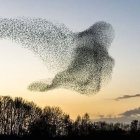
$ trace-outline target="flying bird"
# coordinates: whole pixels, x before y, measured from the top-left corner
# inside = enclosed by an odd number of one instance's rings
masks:
[[[42,92],[57,88],[64,88],[76,91],[82,94],[91,94],[99,92],[104,82],[111,77],[112,72],[114,64],[114,59],[109,55],[108,50],[114,38],[114,30],[111,24],[101,21],[94,24],[90,27],[84,31],[77,33],[75,33],[70,30],[63,24],[55,24],[45,19],[39,18],[20,18],[16,19],[4,18],[0,18],[0,39],[8,39],[15,42],[20,44],[24,47],[32,51],[43,60],[49,71],[53,72],[55,76],[53,78],[50,82],[32,82],[27,88],[33,91],[42,91]]]

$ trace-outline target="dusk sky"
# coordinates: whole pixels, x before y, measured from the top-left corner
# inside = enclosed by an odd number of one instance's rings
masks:
[[[16,97],[16,96],[21,97],[29,101],[33,101],[38,105],[43,107],[47,105],[52,106],[59,106],[66,112],[70,114],[73,119],[79,114],[81,115],[86,112],[90,114],[91,118],[97,118],[102,115],[106,118],[112,116],[118,117],[119,114],[129,110],[134,110],[140,106],[140,58],[140,0],[68,0],[0,0],[0,18],[34,17],[44,18],[55,23],[57,22],[65,24],[68,28],[74,32],[83,31],[98,21],[105,21],[111,23],[115,31],[115,38],[109,50],[110,55],[115,59],[115,65],[112,77],[108,84],[102,87],[101,91],[94,95],[84,95],[65,89],[58,89],[47,92],[32,92],[27,90],[27,87],[31,82],[44,79],[47,77],[51,77],[51,72],[49,72],[43,62],[31,52],[8,40],[0,40],[0,95]],[[113,100],[117,98],[121,100]]]

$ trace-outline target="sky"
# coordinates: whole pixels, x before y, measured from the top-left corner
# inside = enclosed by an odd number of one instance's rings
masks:
[[[64,89],[60,89],[42,93],[38,92],[32,92],[27,90],[27,86],[33,81],[36,81],[51,76],[43,62],[31,52],[28,50],[24,49],[19,45],[7,40],[0,40],[0,95],[19,96],[29,101],[33,101],[40,106],[43,107],[47,105],[52,106],[60,106],[65,112],[70,114],[73,119],[79,114],[81,115],[87,112],[93,119],[101,116],[105,118],[117,117],[127,111],[136,109],[140,107],[139,96],[132,97],[140,92],[140,38],[140,7],[139,9],[140,1],[138,0],[75,0],[27,0],[0,0],[0,18],[34,17],[44,18],[51,21],[65,24],[68,28],[74,32],[83,31],[98,21],[105,21],[111,23],[115,31],[115,38],[109,50],[110,55],[115,59],[115,64],[111,81],[101,89],[101,91],[95,95],[82,95],[78,93]],[[124,97],[123,99],[117,100],[113,100],[120,97]],[[129,98],[125,98],[125,95],[133,96]]]

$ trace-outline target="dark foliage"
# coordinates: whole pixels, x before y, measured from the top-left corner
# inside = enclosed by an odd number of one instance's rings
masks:
[[[124,137],[125,138],[140,137],[140,123],[138,120],[134,120],[130,123],[132,124],[114,123],[108,123],[100,121],[101,122],[93,122],[90,118],[90,116],[86,113],[82,116],[77,116],[76,120],[74,121],[71,119],[69,115],[65,113],[58,107],[51,107],[47,106],[43,109],[42,109],[38,107],[32,102],[28,102],[22,99],[23,98],[18,98],[12,99],[11,97],[7,96],[1,96],[0,99],[0,139],[7,139],[11,138],[15,139],[34,138],[32,139],[39,138],[60,139],[82,138],[107,138],[111,137],[116,138]]]

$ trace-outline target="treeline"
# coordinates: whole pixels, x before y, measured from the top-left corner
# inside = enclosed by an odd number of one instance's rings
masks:
[[[41,116],[42,112],[41,108],[37,107],[33,102],[28,102],[22,99],[23,98],[18,98],[12,99],[11,97],[7,96],[1,96],[0,99],[0,134],[3,135],[13,135],[11,134],[21,135],[28,134],[29,132],[29,125]]]
[[[40,136],[52,138],[81,137],[93,137],[101,135],[103,136],[108,135],[123,136],[136,135],[140,135],[140,122],[137,120],[132,121],[131,124],[115,123],[108,123],[100,121],[101,122],[93,122],[90,118],[90,116],[86,113],[82,116],[77,116],[76,120],[72,120],[69,115],[65,113],[58,107],[51,107],[47,106],[43,109],[42,109],[32,102],[28,102],[21,98],[14,98],[14,99],[8,96],[0,96],[0,135],[3,136],[13,136],[26,137],[24,136],[33,137],[42,137]]]

